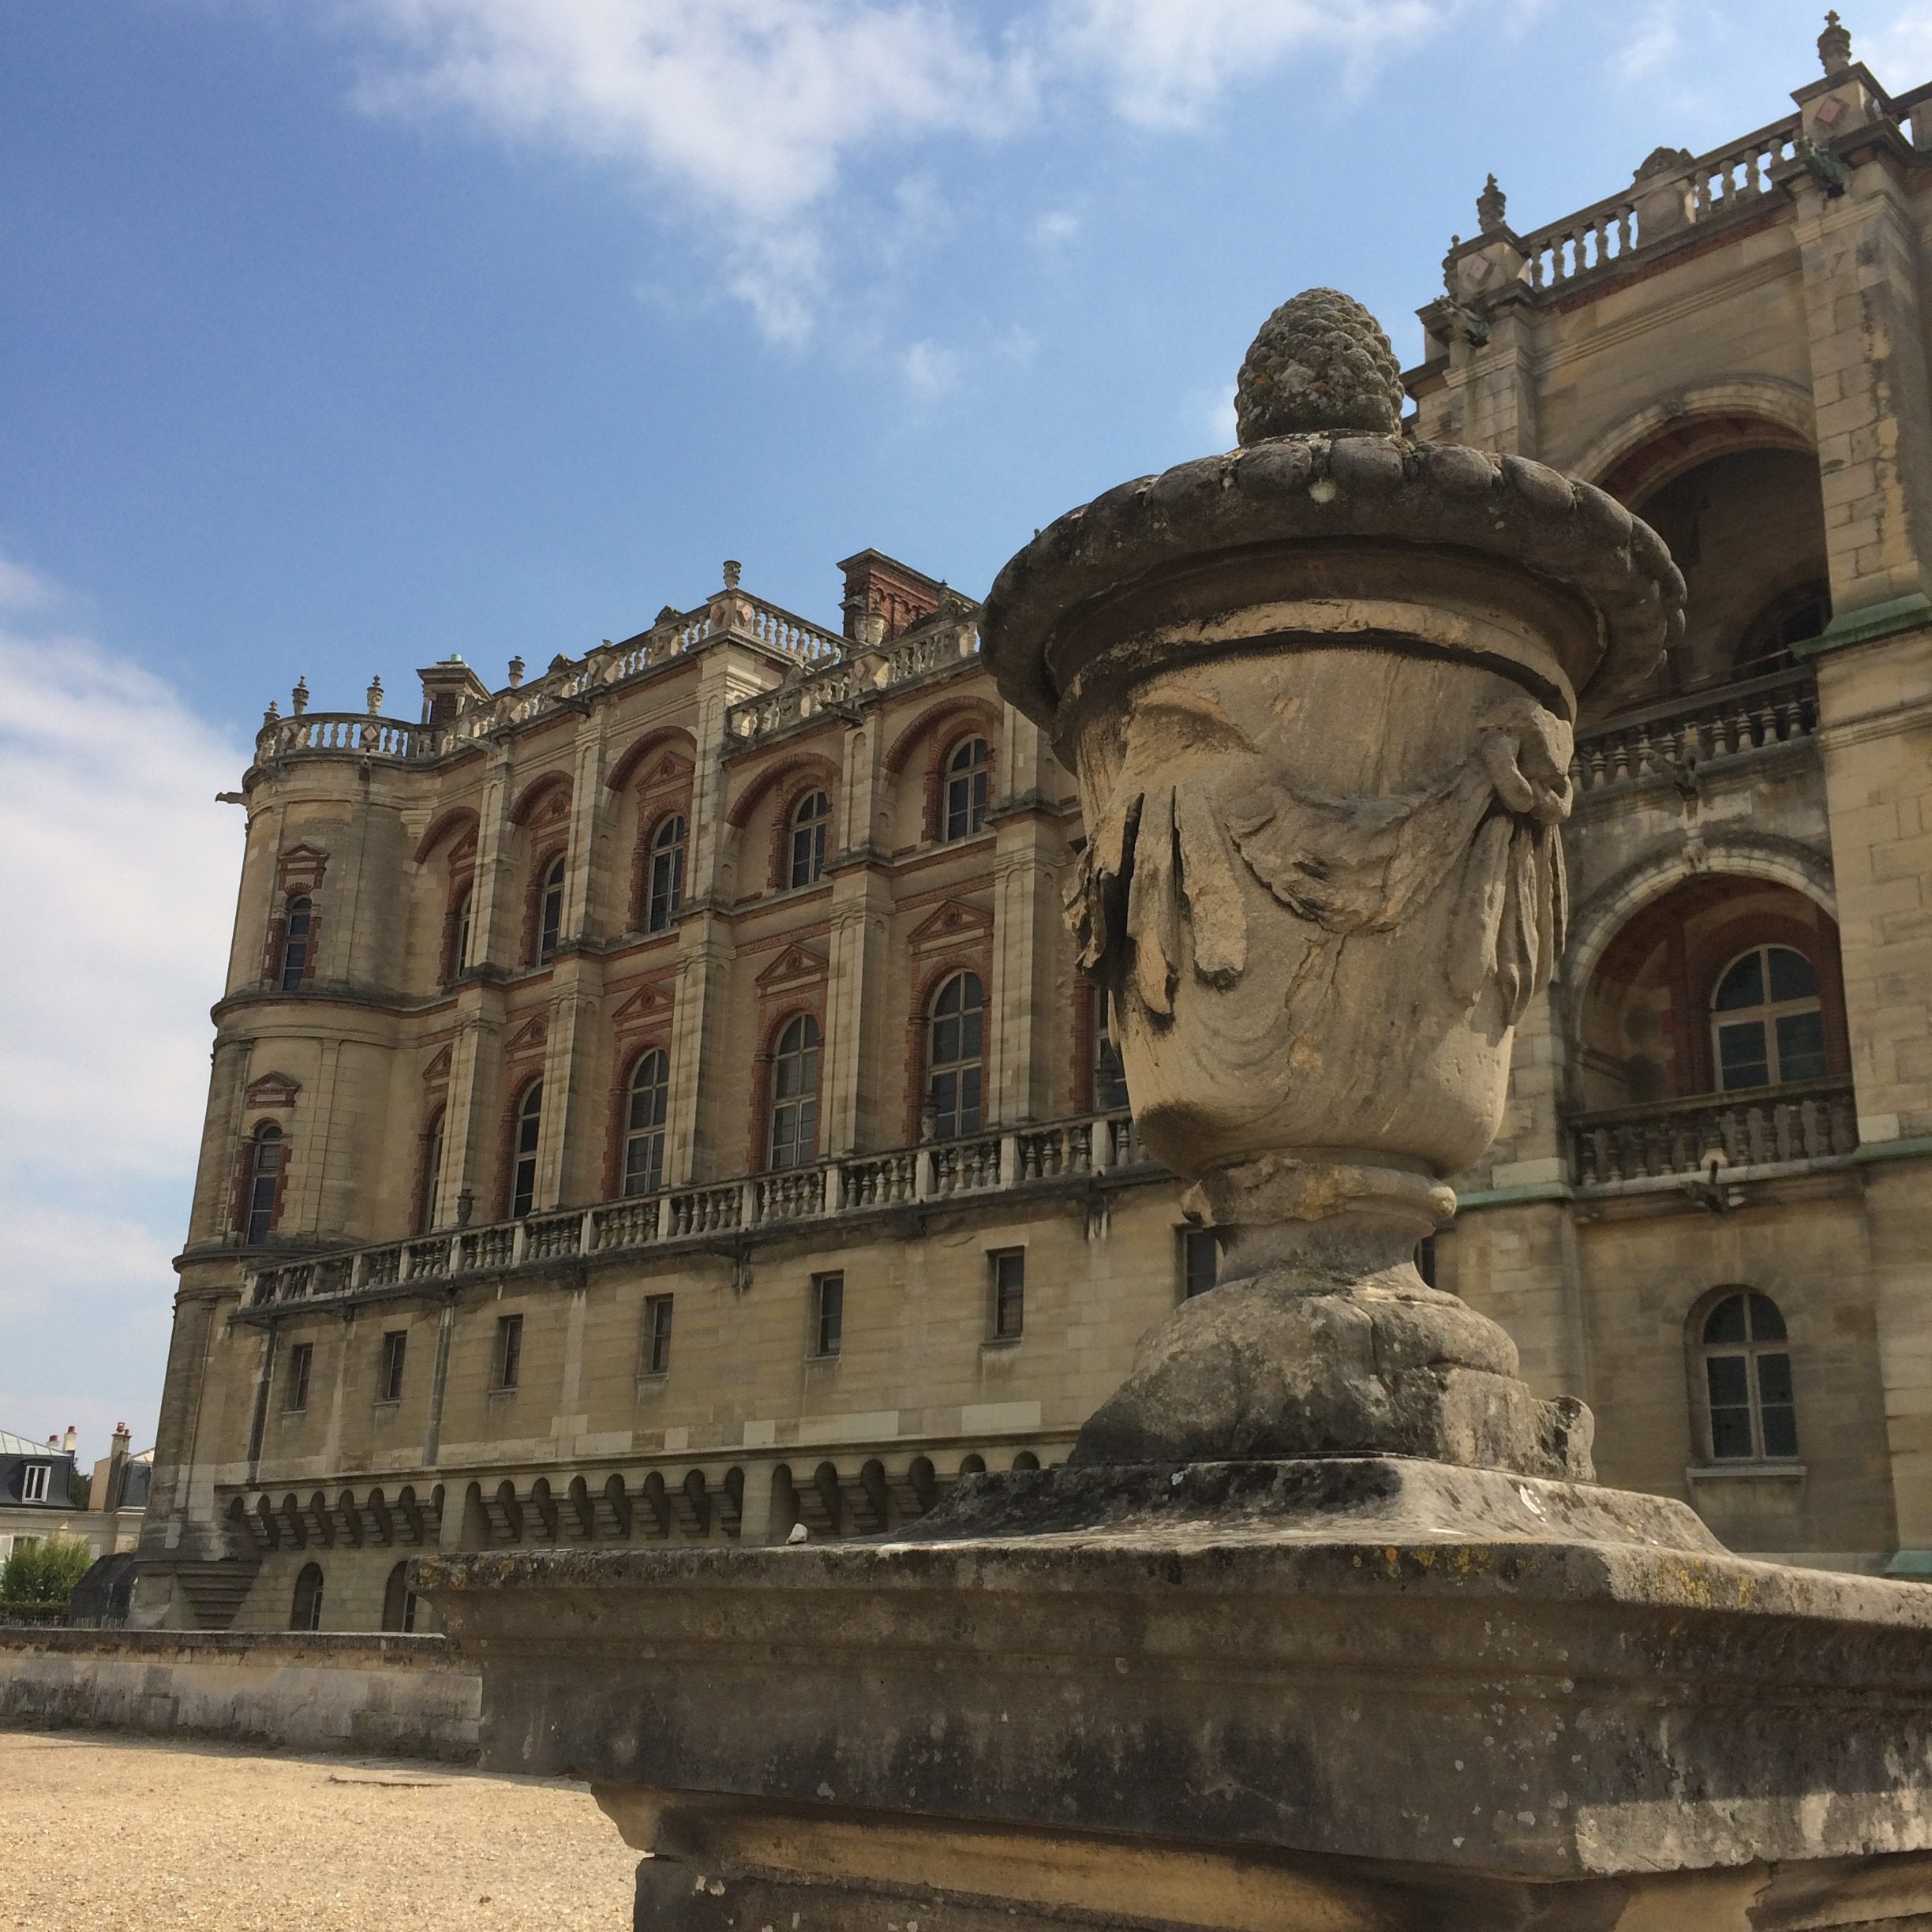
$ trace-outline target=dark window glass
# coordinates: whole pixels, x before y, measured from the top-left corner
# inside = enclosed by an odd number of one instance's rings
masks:
[[[537,955],[537,964],[549,963],[555,956],[560,937],[563,915],[566,860],[560,856],[549,868],[543,882],[540,905]]]
[[[643,1372],[649,1375],[663,1375],[668,1372],[672,1339],[673,1297],[667,1295],[647,1297],[645,1303],[642,1357]]]
[[[282,990],[294,990],[303,983],[308,965],[313,918],[313,907],[311,899],[303,897],[290,900],[286,904],[279,977]]]
[[[284,1149],[281,1130],[271,1124],[265,1124],[256,1129],[251,1144],[246,1201],[245,1236],[249,1245],[256,1245],[266,1240],[275,1220]]]
[[[298,1413],[306,1410],[313,1356],[313,1344],[305,1342],[293,1345],[289,1350],[283,1387],[283,1409],[287,1413]]]
[[[1181,1231],[1183,1298],[1191,1298],[1210,1290],[1215,1286],[1219,1255],[1217,1239],[1211,1230],[1192,1229]]]
[[[492,1368],[492,1386],[498,1390],[513,1390],[519,1386],[523,1317],[520,1313],[498,1317]]]
[[[407,1337],[406,1331],[386,1331],[383,1335],[379,1400],[391,1402],[399,1401],[402,1392]]]
[[[446,979],[453,980],[462,974],[468,961],[473,889],[466,886],[457,897],[452,912],[449,958],[447,963]]]
[[[1431,1234],[1424,1237],[1417,1244],[1413,1257],[1413,1264],[1424,1284],[1431,1287],[1437,1286],[1436,1276],[1437,1256],[1436,1235]]]
[[[945,1140],[979,1133],[981,1121],[984,992],[978,975],[969,972],[954,975],[942,985],[931,1006],[928,1027],[927,1112],[931,1137]]]
[[[986,739],[976,737],[962,743],[950,754],[946,763],[942,834],[949,841],[978,833],[983,827],[988,802],[989,754]]]
[[[1824,1030],[1815,971],[1808,960],[1791,948],[1758,946],[1732,963],[1722,975],[1713,998],[1713,1025],[1720,1091],[1736,1091],[1822,1077],[1826,1071]]]
[[[445,1114],[440,1110],[431,1122],[425,1137],[420,1185],[419,1230],[426,1234],[434,1228],[444,1148]]]
[[[995,1339],[1011,1339],[1020,1336],[1024,1331],[1024,1306],[1025,1251],[1011,1250],[993,1254],[989,1257],[993,1275],[992,1335]]]
[[[772,1064],[769,1164],[773,1170],[809,1163],[814,1157],[820,1040],[820,1030],[814,1017],[803,1014],[791,1020],[781,1034]]]
[[[686,845],[686,822],[681,815],[664,821],[653,837],[650,863],[646,927],[653,932],[669,927],[682,902]]]
[[[1109,998],[1103,989],[1095,987],[1090,994],[1091,1019],[1090,1062],[1091,1072],[1091,1106],[1095,1112],[1116,1112],[1127,1109],[1129,1101],[1123,1064],[1110,1035]]]
[[[406,1586],[408,1564],[407,1559],[394,1565],[386,1580],[382,1627],[388,1632],[408,1633],[413,1631],[416,1619],[416,1596]]]
[[[535,1200],[542,1099],[541,1081],[533,1083],[525,1093],[519,1106],[515,1121],[513,1154],[511,1212],[512,1218],[521,1219],[531,1213]]]
[[[1784,1319],[1773,1301],[1754,1291],[1728,1295],[1707,1316],[1702,1338],[1713,1458],[1720,1461],[1794,1457],[1799,1453],[1792,1369]]]
[[[825,862],[829,807],[828,797],[824,792],[814,792],[799,801],[792,814],[788,882],[794,889],[814,882],[822,874]]]
[[[662,1185],[668,1086],[668,1059],[665,1052],[653,1048],[639,1057],[632,1073],[627,1103],[622,1192],[626,1196],[655,1193]]]
[[[290,1629],[298,1631],[317,1631],[322,1628],[323,1601],[323,1574],[319,1564],[310,1563],[305,1565],[298,1574],[295,1585],[290,1623]]]
[[[822,1274],[814,1277],[814,1353],[821,1357],[839,1355],[842,1343],[842,1314],[844,1282],[842,1272]]]

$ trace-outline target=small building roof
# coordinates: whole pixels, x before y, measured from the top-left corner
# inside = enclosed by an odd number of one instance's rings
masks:
[[[0,1455],[40,1456],[60,1456],[70,1453],[57,1445],[24,1437],[0,1428]]]

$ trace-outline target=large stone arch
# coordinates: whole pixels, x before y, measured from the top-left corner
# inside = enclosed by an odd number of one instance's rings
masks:
[[[1601,433],[1573,458],[1552,452],[1561,468],[1608,489],[1621,469],[1644,448],[1672,432],[1729,417],[1736,421],[1733,432],[1705,446],[1693,444],[1681,452],[1681,461],[1664,463],[1643,477],[1642,493],[1647,493],[1714,455],[1754,447],[1816,447],[1815,407],[1809,389],[1785,379],[1766,376],[1739,375],[1685,386],[1645,405]]]

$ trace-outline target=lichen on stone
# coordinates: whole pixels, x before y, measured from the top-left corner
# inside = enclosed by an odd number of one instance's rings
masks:
[[[1263,324],[1244,360],[1236,390],[1237,440],[1244,447],[1270,438],[1312,431],[1394,435],[1398,428],[1404,395],[1399,365],[1387,337],[1368,309],[1337,290],[1318,288],[1304,291],[1279,306]]]

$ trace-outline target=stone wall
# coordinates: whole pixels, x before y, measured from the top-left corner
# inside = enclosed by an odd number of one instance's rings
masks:
[[[481,1680],[442,1637],[0,1629],[0,1729],[94,1728],[316,1750],[418,1757],[468,1763],[477,1755]]]

